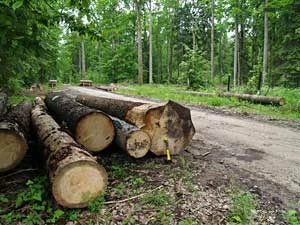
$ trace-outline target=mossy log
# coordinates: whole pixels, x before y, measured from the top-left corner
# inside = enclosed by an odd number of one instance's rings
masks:
[[[115,133],[114,128],[112,121],[108,115],[98,110],[92,109],[73,100],[63,93],[61,92],[53,92],[46,95],[46,103],[49,110],[54,117],[56,119],[60,122],[64,121],[67,125],[70,130],[73,134],[77,142],[81,144],[89,151],[95,152],[103,150],[111,144],[114,138]]]
[[[111,117],[115,128],[116,134],[114,141],[118,147],[119,147],[130,155],[131,157],[138,158],[145,156],[150,149],[151,144],[151,140],[148,134],[142,130],[126,122],[115,117]]]
[[[29,101],[25,101],[10,109],[0,120],[0,172],[8,171],[8,170],[12,169],[18,165],[24,157],[25,154],[28,148],[28,139],[30,127],[30,115],[32,107],[32,103]]]
[[[53,195],[58,204],[68,208],[82,208],[87,206],[90,200],[99,195],[104,193],[107,185],[107,174],[104,168],[96,162],[96,161],[88,152],[84,150],[66,133],[62,131],[60,127],[51,116],[47,114],[47,110],[45,105],[41,98],[36,98],[35,105],[32,111],[32,118],[33,126],[41,143],[45,146],[45,154],[47,161],[47,167],[52,188]]]
[[[147,104],[138,102],[124,101],[116,99],[102,98],[89,95],[78,95],[76,99],[77,101],[90,107],[96,108],[136,126],[146,132],[151,137],[151,146],[150,150],[157,155],[165,155],[167,152],[167,148],[170,150],[171,154],[179,154],[190,142],[195,132],[195,129],[192,122],[189,109],[175,102],[171,101],[160,103]]]

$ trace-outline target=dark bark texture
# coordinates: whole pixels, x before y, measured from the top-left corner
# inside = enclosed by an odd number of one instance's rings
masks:
[[[144,104],[146,103],[136,102],[126,101],[122,100],[106,98],[98,97],[87,95],[78,95],[76,99],[76,101],[85,105],[89,107],[95,108],[107,113],[108,114],[112,116],[117,117],[123,120],[125,119],[127,112],[133,108],[134,107],[139,106]]]
[[[7,95],[4,93],[0,93],[0,116],[5,110],[6,105],[7,103]]]

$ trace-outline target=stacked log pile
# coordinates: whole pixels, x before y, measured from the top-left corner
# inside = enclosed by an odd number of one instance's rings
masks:
[[[55,199],[62,206],[70,208],[81,208],[87,206],[88,202],[100,194],[103,193],[107,185],[107,174],[104,168],[98,164],[92,156],[78,145],[69,135],[61,130],[60,126],[56,123],[52,117],[47,114],[46,107],[43,101],[39,98],[36,99],[36,104],[32,111],[32,120],[34,128],[38,135],[39,140],[45,145],[45,152],[50,181],[52,185],[52,192]]]
[[[0,120],[0,172],[8,171],[8,170],[12,169],[18,165],[23,158],[28,148],[28,140],[30,125],[30,116],[32,105],[30,101],[25,101],[10,109]]]
[[[195,132],[191,119],[190,110],[172,101],[164,103],[153,103],[149,104],[88,96],[78,96],[76,100],[61,92],[52,92],[47,94],[45,101],[40,98],[36,98],[34,107],[30,101],[23,102],[13,108],[0,118],[0,172],[5,172],[15,167],[23,158],[28,148],[28,135],[34,131],[40,143],[44,146],[43,151],[44,161],[47,169],[53,196],[57,203],[64,207],[71,208],[79,208],[86,207],[91,200],[105,191],[108,179],[106,171],[96,160],[92,155],[105,149],[113,143],[132,157],[139,158],[144,156],[150,151],[157,155],[178,154],[189,144]],[[30,131],[31,123],[34,130]]]
[[[177,154],[184,150],[184,149],[190,142],[195,132],[195,129],[191,119],[190,110],[175,102],[171,101],[164,103],[155,103],[147,104],[138,102],[134,102],[98,97],[87,95],[78,95],[76,99],[79,102],[90,107],[96,108],[136,126],[146,132],[151,137],[151,151],[158,156],[167,154],[167,149],[169,149],[172,154]]]

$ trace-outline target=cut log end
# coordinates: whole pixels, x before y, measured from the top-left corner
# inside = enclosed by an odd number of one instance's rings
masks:
[[[23,159],[28,147],[27,143],[24,137],[14,132],[7,130],[0,130],[0,172],[4,172],[9,170],[15,167]]]
[[[110,145],[113,140],[115,133],[113,124],[110,118],[106,115],[99,112],[94,112],[89,114],[88,114],[81,118],[77,125],[75,137],[78,142],[79,143],[86,147],[87,150],[96,152],[105,149],[109,145]]]
[[[79,161],[72,163],[65,167],[54,180],[52,188],[53,194],[57,202],[65,207],[72,208],[81,208],[86,207],[91,200],[100,195],[104,193],[107,185],[107,174],[104,168],[96,163],[92,163],[87,161]]]
[[[149,135],[147,135],[147,133],[141,130],[138,130],[131,132],[129,137],[127,140],[126,145],[127,153],[131,156],[135,158],[140,158],[146,155],[150,148],[151,142]]]

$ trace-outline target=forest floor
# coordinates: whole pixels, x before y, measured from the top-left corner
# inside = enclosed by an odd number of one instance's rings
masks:
[[[56,224],[150,224],[177,225],[207,224],[211,225],[224,224],[288,224],[285,214],[289,209],[296,208],[300,198],[300,122],[284,120],[277,120],[245,113],[238,113],[218,108],[193,105],[189,105],[196,133],[191,144],[182,155],[174,156],[171,163],[167,163],[164,158],[149,155],[141,159],[133,159],[111,148],[102,153],[98,158],[107,170],[110,177],[104,205],[97,214],[89,210],[66,210],[63,217],[57,219]],[[0,209],[11,209],[11,212],[27,214],[33,211],[29,203],[14,209],[16,199],[21,187],[29,189],[27,180],[46,173],[40,170],[37,163],[32,167],[33,157],[29,153],[23,163],[15,170],[16,174],[10,173],[0,177],[1,192],[9,199],[10,204],[2,205],[0,197]],[[89,88],[73,87],[68,87],[64,90],[69,94],[75,95],[81,93],[110,97],[115,94]],[[117,95],[119,99],[149,102],[158,100],[129,96]],[[51,214],[44,212],[39,220],[44,222]],[[54,204],[54,209],[60,208]],[[6,216],[3,221],[8,221]]]

